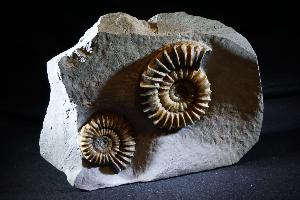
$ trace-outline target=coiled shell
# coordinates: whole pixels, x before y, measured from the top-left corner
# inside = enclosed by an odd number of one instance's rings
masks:
[[[192,41],[188,41],[167,45],[160,49],[156,55],[151,59],[142,75],[140,86],[142,89],[141,95],[143,99],[142,104],[144,108],[143,112],[147,113],[149,118],[153,120],[153,123],[161,128],[172,129],[178,129],[193,123],[198,120],[204,115],[206,110],[209,106],[208,104],[211,100],[210,96],[211,92],[210,88],[210,84],[204,72],[200,69],[201,61],[207,51],[210,51],[210,48],[200,43]]]
[[[80,132],[80,145],[81,151],[84,157],[90,162],[99,165],[103,165],[107,164],[111,166],[113,170],[119,172],[127,167],[131,160],[134,155],[135,149],[135,142],[132,136],[132,131],[127,122],[121,117],[115,114],[109,113],[97,113],[83,126]]]

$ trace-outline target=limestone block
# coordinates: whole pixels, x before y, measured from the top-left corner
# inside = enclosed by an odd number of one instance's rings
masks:
[[[217,21],[189,15],[182,12],[157,14],[148,21],[140,20],[124,13],[113,13],[102,16],[95,25],[88,30],[75,46],[51,59],[47,64],[48,77],[51,89],[50,100],[40,137],[40,152],[43,157],[54,166],[65,173],[70,184],[82,189],[87,190],[116,186],[129,183],[151,181],[215,168],[230,165],[239,161],[251,148],[258,141],[261,129],[263,116],[263,102],[258,64],[256,54],[247,40],[234,30]],[[184,125],[177,129],[170,130],[156,126],[146,113],[144,113],[140,95],[142,76],[154,54],[160,49],[169,44],[173,44],[189,41],[203,44],[208,50],[201,62],[201,71],[206,77],[211,89],[209,106],[199,120],[195,120],[194,124]],[[121,115],[126,119],[133,129],[133,136],[136,144],[134,156],[128,167],[115,174],[105,167],[94,165],[84,159],[80,146],[80,130],[93,114],[98,112],[113,112]]]

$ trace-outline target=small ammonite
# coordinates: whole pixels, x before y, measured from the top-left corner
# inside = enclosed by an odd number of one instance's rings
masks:
[[[209,106],[208,104],[211,100],[210,96],[211,92],[210,88],[210,84],[205,74],[201,68],[201,62],[206,52],[211,51],[209,47],[199,42],[188,41],[167,45],[160,49],[149,62],[144,72],[143,72],[140,84],[142,91],[141,95],[143,99],[142,104],[144,108],[143,111],[148,114],[148,118],[153,120],[154,124],[162,128],[173,129],[178,129],[193,123],[198,120],[204,115],[206,110]]]
[[[135,149],[135,141],[132,135],[132,131],[125,119],[118,115],[110,113],[98,113],[93,115],[89,121],[83,126],[80,132],[80,143],[81,151],[83,155],[89,162],[94,163],[98,165],[104,165],[108,164],[112,167],[114,171],[119,172],[123,169],[125,169],[131,161],[134,155]]]

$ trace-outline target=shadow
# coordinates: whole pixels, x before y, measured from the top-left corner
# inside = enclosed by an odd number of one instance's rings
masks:
[[[92,168],[99,167],[97,164],[89,162],[88,160],[83,157],[82,158],[82,166],[86,168]]]
[[[114,168],[114,166],[108,163],[104,165],[99,166],[99,165],[88,161],[88,160],[83,157],[82,158],[82,166],[85,168],[91,169],[92,168],[98,168],[98,169],[102,174],[111,175],[118,174],[118,170]]]
[[[213,50],[207,62],[207,65],[203,67],[211,83],[212,97],[210,107],[215,109],[214,111],[218,112],[231,107],[234,115],[239,115],[244,120],[252,119],[256,114],[259,108],[259,101],[258,99],[261,91],[260,86],[260,79],[257,64],[250,58],[250,55],[239,55],[235,52],[232,52],[221,45],[236,46],[235,48],[231,47],[233,49],[237,51],[241,54],[241,47],[231,43],[227,43],[227,41],[215,38],[212,42],[212,46]]]
[[[87,121],[88,117],[93,114],[89,112],[103,112],[107,111],[119,114],[125,118],[129,123],[131,125],[136,143],[136,150],[131,165],[134,175],[137,176],[145,170],[151,152],[151,148],[155,145],[155,140],[159,135],[164,134],[163,131],[154,126],[152,120],[147,119],[147,115],[142,112],[141,101],[139,96],[140,90],[139,86],[141,75],[153,54],[151,54],[123,68],[112,76],[105,84],[100,91],[94,104],[84,111],[84,115],[78,116],[83,121]],[[96,167],[83,159],[84,166],[88,168],[92,167]],[[100,171],[104,173],[111,173],[111,171],[107,172],[107,169],[100,167]]]
[[[174,131],[168,131],[162,130],[153,125],[153,121],[148,119],[146,114],[142,112],[141,99],[139,95],[141,91],[139,84],[141,79],[141,75],[150,59],[157,53],[158,50],[141,59],[134,62],[113,73],[101,88],[94,103],[87,107],[81,107],[78,113],[78,119],[83,122],[96,111],[102,112],[107,111],[116,113],[122,115],[131,125],[134,132],[134,137],[136,141],[136,151],[131,164],[132,169],[135,176],[139,175],[145,171],[148,162],[151,161],[152,149],[155,149],[156,139],[160,136],[174,133]],[[216,42],[212,42],[213,48],[213,52],[208,59],[204,68],[211,83],[212,95],[212,100],[210,104],[210,108],[206,117],[210,115],[224,115],[224,111],[229,111],[231,116],[237,116],[245,120],[252,120],[256,117],[259,106],[258,96],[260,93],[260,83],[256,64],[250,60],[237,55],[229,51]],[[211,136],[207,135],[207,142],[212,143]],[[246,90],[252,92],[241,92],[241,90]],[[87,167],[93,167],[86,163],[85,163]],[[195,126],[201,122],[197,122]]]
[[[111,168],[111,166],[106,165],[104,166],[99,167],[99,171],[104,174],[112,175],[118,173],[112,169],[114,168]]]

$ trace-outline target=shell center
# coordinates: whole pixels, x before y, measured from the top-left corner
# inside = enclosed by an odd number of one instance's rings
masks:
[[[109,150],[112,146],[112,139],[110,137],[103,135],[105,136],[102,136],[98,137],[94,140],[93,145],[95,149],[101,152],[105,152]]]
[[[195,92],[194,84],[190,81],[181,79],[173,83],[173,84],[170,89],[170,97],[173,101],[178,102],[189,102],[193,100]]]

